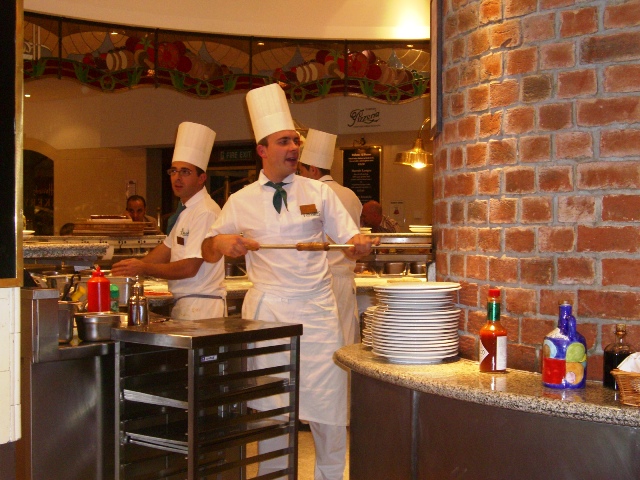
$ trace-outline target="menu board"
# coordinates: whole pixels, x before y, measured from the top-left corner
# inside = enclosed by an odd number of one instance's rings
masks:
[[[354,192],[363,204],[370,200],[380,201],[380,164],[382,147],[378,146],[362,146],[364,147],[343,148],[343,184]]]

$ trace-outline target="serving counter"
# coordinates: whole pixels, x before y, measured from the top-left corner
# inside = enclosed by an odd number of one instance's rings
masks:
[[[338,350],[335,355],[337,361],[351,370],[350,476],[354,480],[369,478],[450,478],[483,479],[489,478],[640,479],[640,409],[619,404],[615,391],[603,388],[601,382],[588,382],[585,390],[558,390],[542,387],[540,374],[515,370],[500,374],[479,373],[477,362],[462,359],[433,365],[408,365],[394,364],[374,355],[371,350],[356,343]]]

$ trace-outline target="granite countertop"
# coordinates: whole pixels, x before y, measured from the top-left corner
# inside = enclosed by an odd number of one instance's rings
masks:
[[[407,365],[395,364],[373,354],[371,350],[361,344],[354,344],[342,348],[335,353],[336,360],[353,371],[384,382],[422,392],[465,401],[526,412],[627,426],[640,427],[640,407],[627,406],[620,403],[616,397],[618,393],[602,386],[601,382],[589,381],[585,389],[567,390],[559,390],[543,387],[541,380],[541,375],[537,373],[508,369],[506,373],[496,374],[479,373],[477,362],[463,359],[437,364],[423,365]]]
[[[107,243],[79,243],[33,242],[23,242],[23,258],[48,258],[95,257],[105,255],[109,246]]]

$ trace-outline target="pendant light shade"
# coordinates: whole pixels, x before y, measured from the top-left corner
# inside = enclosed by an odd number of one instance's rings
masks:
[[[394,162],[394,164],[412,166],[413,168],[420,169],[433,164],[432,154],[423,149],[422,131],[424,127],[430,120],[430,118],[426,118],[422,124],[413,148],[408,151],[398,153]]]

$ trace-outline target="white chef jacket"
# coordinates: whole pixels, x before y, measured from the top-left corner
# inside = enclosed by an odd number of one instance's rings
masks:
[[[359,199],[354,192],[350,189],[341,185],[337,182],[329,175],[325,175],[319,179],[334,191],[356,225],[359,226],[360,222],[360,217],[362,210],[362,205]],[[346,257],[342,251],[328,251],[328,258],[331,271],[334,274],[346,274],[353,273],[356,262]]]
[[[303,324],[300,353],[300,419],[333,425],[346,425],[346,397],[347,375],[333,360],[333,353],[345,344],[339,324],[335,299],[330,289],[331,279],[325,252],[301,252],[294,249],[265,249],[249,252],[245,255],[248,277],[254,286],[247,292],[243,305],[243,317],[267,321],[284,321]],[[337,242],[344,243],[360,231],[336,195],[326,184],[293,174],[285,178],[288,208],[283,205],[279,214],[272,205],[274,189],[265,185],[268,180],[261,170],[258,180],[230,196],[217,220],[206,236],[240,233],[263,244],[274,243],[322,242],[326,233]],[[263,411],[287,403],[282,394],[251,402],[251,406]],[[270,358],[254,357],[254,369],[269,365]]]
[[[201,251],[201,244],[209,228],[219,216],[221,209],[210,196],[204,187],[187,201],[184,209],[180,214],[174,227],[164,240],[164,244],[171,249],[171,262],[189,258],[202,258]],[[194,277],[176,280],[168,280],[168,288],[176,299],[188,295],[215,296],[224,298],[225,290],[222,284],[225,276],[223,260],[213,264],[204,261]],[[220,317],[224,316],[224,301],[219,299],[188,297],[177,301],[172,312],[172,318],[189,320]]]
[[[283,205],[279,214],[273,206],[274,188],[264,185],[268,180],[261,170],[258,180],[230,196],[217,220],[207,234],[208,238],[220,234],[242,234],[263,244],[295,244],[301,242],[323,242],[326,234],[339,243],[344,243],[360,232],[359,228],[351,218],[334,192],[324,183],[292,174],[285,178],[288,208]],[[326,252],[301,252],[294,249],[263,249],[245,254],[248,278],[259,291],[274,293],[284,297],[307,296],[330,283]]]
[[[332,287],[337,303],[340,322],[346,345],[360,342],[360,330],[357,307],[355,277],[354,271],[356,262],[346,257],[342,251],[328,251],[328,258],[330,270],[333,276]],[[326,184],[334,191],[345,207],[355,224],[359,226],[362,205],[356,194],[350,189],[339,184],[329,175],[325,175],[318,180]]]

